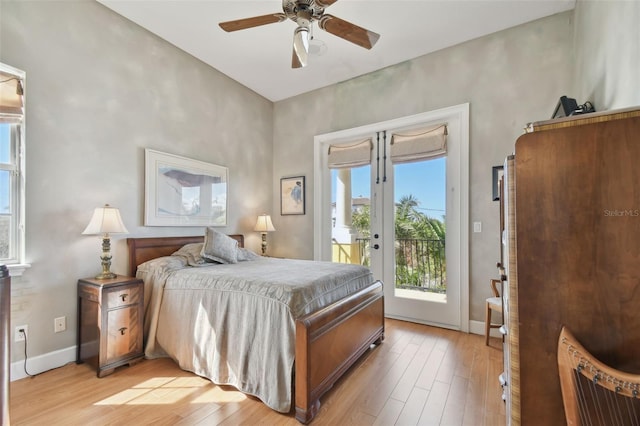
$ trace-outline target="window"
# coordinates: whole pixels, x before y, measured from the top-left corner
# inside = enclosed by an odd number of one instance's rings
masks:
[[[25,266],[24,199],[24,89],[25,73],[16,69],[0,63],[0,264],[7,264],[12,275],[20,275]]]

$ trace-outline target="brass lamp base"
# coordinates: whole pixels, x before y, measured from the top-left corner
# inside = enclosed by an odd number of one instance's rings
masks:
[[[103,272],[96,276],[95,275],[95,279],[101,280],[106,279],[112,279],[117,277],[117,274],[110,272],[105,273]]]
[[[117,274],[110,272],[111,261],[112,257],[110,253],[110,238],[107,236],[103,237],[103,242],[102,246],[103,250],[101,257],[102,272],[95,277],[95,278],[100,280],[105,279],[112,279],[117,277]]]
[[[266,232],[262,232],[261,234],[262,238],[261,246],[262,256],[266,256],[267,246],[267,239],[266,241],[267,236]]]

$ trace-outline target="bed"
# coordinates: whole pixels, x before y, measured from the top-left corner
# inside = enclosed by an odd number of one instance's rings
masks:
[[[256,396],[272,408],[282,412],[289,412],[294,401],[296,419],[305,424],[310,422],[319,411],[320,398],[371,346],[381,343],[384,337],[384,311],[382,282],[370,280],[356,290],[341,296],[320,307],[305,302],[300,309],[292,309],[288,319],[281,321],[288,324],[264,329],[264,333],[275,333],[264,338],[271,342],[269,346],[280,345],[283,353],[291,352],[291,365],[286,354],[275,354],[274,368],[262,369],[276,372],[282,379],[274,380],[272,376],[264,376],[264,382],[278,382],[277,400],[273,400],[273,393],[247,386],[242,381],[216,380],[219,369],[226,369],[228,365],[193,366],[183,359],[180,348],[165,354],[161,337],[164,329],[190,322],[182,298],[191,298],[201,290],[185,284],[175,284],[177,276],[189,273],[180,271],[167,274],[166,286],[161,282],[163,290],[158,291],[149,274],[138,270],[138,265],[143,269],[155,262],[174,259],[170,255],[189,244],[202,243],[205,236],[186,237],[128,238],[130,272],[131,276],[142,276],[145,281],[145,353],[148,357],[171,356],[183,368],[204,376],[219,384],[232,384],[242,391]],[[300,261],[259,257],[250,267],[264,267],[267,275],[277,269],[287,268],[287,271],[307,268],[307,275],[319,274],[314,270],[331,267],[328,262],[312,263]],[[229,318],[222,319],[217,315],[218,320],[209,318],[196,326],[205,337],[200,340],[208,342],[223,335],[214,325],[224,324],[225,334],[233,334],[236,328]],[[222,267],[192,268],[202,281],[205,269],[221,274],[226,270],[238,274],[249,266],[222,265]],[[243,235],[231,235],[241,248],[245,245]],[[184,339],[187,333],[170,330],[173,335]],[[278,334],[278,327],[289,330]],[[173,346],[165,337],[164,345]],[[172,322],[172,315],[181,317]],[[221,349],[215,347],[216,357]],[[201,351],[212,349],[197,347]],[[250,359],[239,363],[252,363]],[[154,308],[160,315],[153,315]]]

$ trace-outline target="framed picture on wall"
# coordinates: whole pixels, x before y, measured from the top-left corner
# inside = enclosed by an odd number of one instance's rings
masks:
[[[492,188],[493,186],[492,197],[493,201],[500,201],[500,191],[499,184],[500,180],[503,175],[503,166],[493,166],[492,171]]]
[[[281,178],[280,186],[281,208],[281,215],[305,215],[305,197],[306,189],[304,176],[297,176],[295,177],[285,177]]]
[[[145,149],[145,226],[227,226],[227,197],[228,171],[226,167],[148,149]]]

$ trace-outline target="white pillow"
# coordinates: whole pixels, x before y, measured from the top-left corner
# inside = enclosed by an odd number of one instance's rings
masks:
[[[202,253],[203,243],[191,243],[183,246],[177,251],[172,254],[172,256],[182,256],[187,260],[187,264],[191,266],[206,266],[211,265],[212,261],[208,259],[203,258],[201,254]]]
[[[207,259],[222,263],[237,263],[238,242],[234,239],[224,234],[219,232],[212,228],[208,227],[205,234],[205,240],[202,249],[201,256]]]

